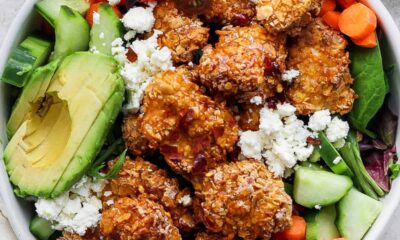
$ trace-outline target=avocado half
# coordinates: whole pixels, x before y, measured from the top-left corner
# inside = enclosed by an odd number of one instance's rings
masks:
[[[18,123],[14,124],[18,128],[12,137],[4,152],[4,159],[11,182],[16,186],[16,193],[20,196],[32,196],[54,198],[72,186],[86,171],[101,148],[110,129],[122,107],[124,92],[124,83],[119,73],[118,63],[112,58],[104,55],[85,52],[77,52],[64,59],[43,92],[43,85],[39,88],[32,88],[32,91],[41,91],[28,94],[31,96],[38,96],[37,99],[28,98],[30,102],[20,98],[12,115],[19,116]],[[17,107],[21,103],[25,107]]]

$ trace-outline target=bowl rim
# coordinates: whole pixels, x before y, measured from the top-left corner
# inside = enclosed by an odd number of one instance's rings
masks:
[[[15,196],[7,174],[5,170],[3,159],[3,145],[0,140],[0,197],[3,201],[4,207],[6,211],[7,218],[17,238],[25,240],[35,239],[30,232],[28,226],[20,222],[27,222],[27,216]],[[15,41],[20,35],[20,30],[27,19],[32,13],[35,3],[39,0],[25,0],[24,4],[22,5],[9,28],[0,48],[0,75],[1,75],[9,55],[15,45]],[[373,0],[360,0],[364,3],[372,8],[376,13],[378,17],[380,26],[384,31],[398,67],[400,63],[400,44],[397,43],[400,38],[400,32],[390,13],[381,1]],[[384,205],[384,210],[373,225],[367,234],[364,239],[369,240],[379,239],[384,230],[397,207],[399,207],[400,199],[400,188],[393,188],[389,193],[392,199]],[[5,129],[5,123],[0,122],[0,129]],[[5,131],[0,131],[0,135],[5,139]],[[396,70],[400,73],[399,66]],[[0,85],[0,89],[5,85]],[[398,134],[398,141],[400,137],[400,134]],[[399,128],[396,132],[400,133]],[[399,180],[394,181],[400,183]],[[397,143],[399,147],[399,140]]]

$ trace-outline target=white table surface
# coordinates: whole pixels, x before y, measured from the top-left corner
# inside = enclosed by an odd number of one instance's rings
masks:
[[[24,0],[0,0],[0,45],[5,35],[11,22],[14,18],[16,13],[20,7],[24,2]],[[400,240],[400,205],[395,212],[390,223],[387,227],[383,236],[381,236],[380,240]],[[16,239],[6,218],[7,214],[0,199],[0,239],[12,240]],[[400,26],[400,0],[382,0],[385,4],[394,17],[398,25]],[[400,45],[400,38],[399,43]]]

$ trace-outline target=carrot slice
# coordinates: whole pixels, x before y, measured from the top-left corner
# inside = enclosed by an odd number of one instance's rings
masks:
[[[306,235],[306,222],[303,217],[297,216],[292,216],[292,225],[290,228],[278,233],[274,235],[272,239],[275,240],[304,240]]]
[[[334,11],[328,11],[328,12],[324,14],[322,18],[326,24],[334,29],[340,31],[338,23],[339,22],[339,18],[341,14],[340,12]]]
[[[92,4],[86,14],[86,19],[90,26],[94,25],[93,24],[93,14],[98,11],[100,4],[106,4],[102,2],[97,2],[99,3]],[[114,11],[117,15],[119,17],[123,16],[122,15],[117,6],[112,6],[112,7]]]
[[[363,39],[352,39],[353,42],[357,45],[361,47],[368,48],[373,48],[377,46],[377,37],[375,32],[374,32],[367,37]]]
[[[377,23],[377,18],[374,12],[366,6],[360,3],[356,3],[346,9],[341,13],[338,24],[341,32],[350,37],[354,39],[361,39],[365,38],[369,35],[376,29]]]
[[[322,4],[320,12],[318,16],[322,16],[325,15],[326,12],[330,11],[334,11],[336,7],[336,1],[334,0],[324,0]]]
[[[337,0],[338,4],[344,9],[345,9],[356,3],[356,0]]]

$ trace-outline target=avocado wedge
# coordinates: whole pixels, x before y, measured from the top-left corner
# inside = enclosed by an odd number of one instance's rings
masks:
[[[118,72],[118,63],[112,58],[104,55],[85,52],[77,52],[65,58],[52,78],[43,98],[36,99],[31,106],[32,110],[15,133],[6,148],[4,154],[4,159],[11,182],[16,186],[16,193],[20,196],[33,196],[49,198],[54,198],[72,186],[85,172],[104,143],[105,138],[122,107],[124,88],[124,83]]]

